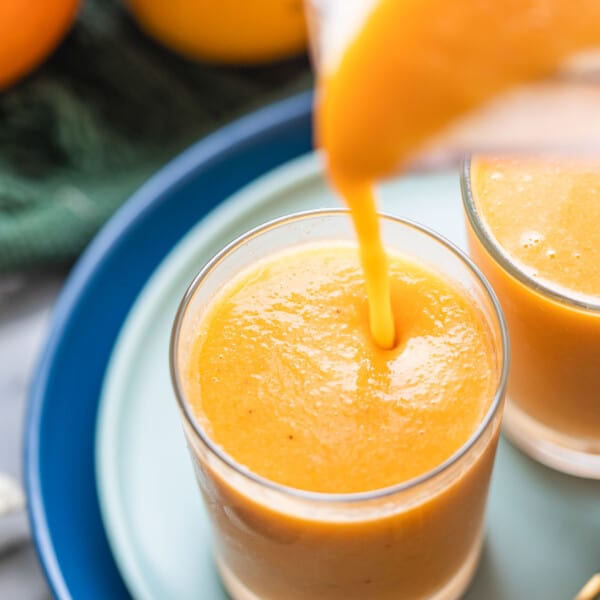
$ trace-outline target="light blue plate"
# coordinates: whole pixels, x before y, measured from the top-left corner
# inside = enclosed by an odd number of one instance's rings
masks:
[[[210,213],[173,249],[148,282],[128,316],[112,354],[101,397],[96,438],[97,482],[103,519],[116,562],[133,596],[141,599],[220,600],[227,597],[219,582],[210,554],[210,530],[186,451],[168,371],[168,343],[175,310],[188,284],[205,262],[223,245],[251,227],[272,218],[310,208],[340,205],[324,183],[319,157],[311,154],[288,163],[247,186]],[[502,440],[495,468],[487,519],[487,539],[482,562],[467,598],[474,600],[569,599],[600,565],[600,482],[589,482],[558,474],[532,462]],[[391,181],[381,189],[382,211],[410,218],[430,226],[464,248],[465,236],[457,172],[447,172],[434,175],[416,175]]]

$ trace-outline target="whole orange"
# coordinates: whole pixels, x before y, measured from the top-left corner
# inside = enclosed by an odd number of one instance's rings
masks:
[[[126,0],[131,11],[143,30],[168,47],[190,58],[225,63],[247,64],[278,60],[298,53],[305,48],[307,37],[302,0]]]
[[[0,89],[4,88],[31,71],[45,59],[58,44],[69,28],[74,18],[79,0],[0,0]]]

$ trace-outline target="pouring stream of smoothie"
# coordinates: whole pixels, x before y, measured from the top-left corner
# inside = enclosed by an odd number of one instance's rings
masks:
[[[413,153],[455,120],[515,86],[550,74],[572,55],[600,44],[600,3],[596,0],[502,0],[494,2],[487,0],[380,0],[366,18],[358,33],[347,45],[341,56],[331,64],[325,61],[319,80],[319,93],[316,110],[316,127],[318,142],[325,150],[331,180],[351,209],[359,240],[362,263],[369,297],[371,334],[376,344],[386,350],[402,337],[394,328],[385,255],[380,237],[373,189],[374,183],[400,168]]]

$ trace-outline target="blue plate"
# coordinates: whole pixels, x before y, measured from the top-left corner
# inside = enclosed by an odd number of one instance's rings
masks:
[[[139,292],[158,264],[189,228],[220,202],[260,175],[287,161],[311,150],[311,117],[312,95],[306,93],[259,111],[224,128],[190,148],[146,183],[116,214],[93,241],[73,270],[57,302],[49,336],[36,371],[30,394],[26,426],[25,475],[33,537],[53,594],[58,598],[115,599],[130,597],[111,554],[100,516],[94,470],[94,440],[98,401],[105,370],[119,330]]]

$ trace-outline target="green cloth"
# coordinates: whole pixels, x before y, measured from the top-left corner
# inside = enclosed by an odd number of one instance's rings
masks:
[[[30,77],[0,94],[0,273],[71,262],[110,215],[147,178],[174,155],[214,128],[259,106],[311,86],[310,68],[305,56],[282,63],[262,67],[240,68],[206,65],[190,62],[168,51],[141,33],[118,0],[88,0],[82,7],[75,26],[51,58]]]

